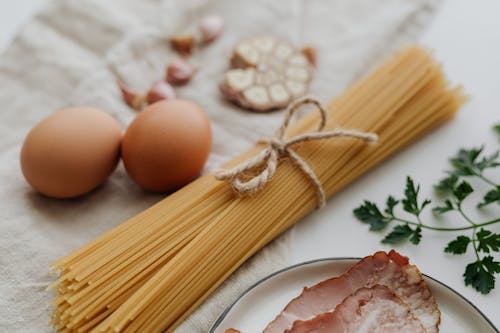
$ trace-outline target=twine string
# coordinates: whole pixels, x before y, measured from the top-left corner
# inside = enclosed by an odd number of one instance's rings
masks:
[[[337,128],[331,131],[323,131],[327,121],[327,112],[321,103],[316,99],[312,97],[303,97],[290,104],[286,111],[284,121],[273,137],[258,141],[266,144],[265,148],[256,155],[229,169],[220,169],[216,171],[214,175],[216,179],[230,182],[234,190],[238,193],[242,195],[253,193],[258,191],[264,187],[271,179],[275,173],[278,165],[281,159],[287,158],[301,170],[310,180],[316,191],[318,206],[319,209],[324,206],[326,201],[326,196],[324,190],[320,181],[314,172],[310,167],[291,147],[297,143],[341,137],[348,137],[360,140],[369,143],[377,142],[378,138],[376,134],[347,129]],[[320,114],[320,122],[316,130],[294,136],[290,138],[285,138],[285,133],[293,116],[304,105],[314,105]]]

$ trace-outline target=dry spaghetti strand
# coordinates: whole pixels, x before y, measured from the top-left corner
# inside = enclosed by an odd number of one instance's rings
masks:
[[[296,166],[285,160],[277,166],[273,178],[260,191],[248,197],[234,195],[230,185],[215,180],[212,175],[203,176],[159,203],[53,264],[54,270],[61,275],[53,285],[57,293],[52,323],[60,332],[171,332],[188,316],[233,272],[247,259],[317,206],[317,195],[309,180]],[[378,144],[369,146],[348,137],[296,143],[293,149],[316,175],[328,198],[389,156],[436,127],[451,119],[465,99],[460,88],[451,88],[445,79],[440,67],[424,49],[413,47],[399,52],[364,79],[354,85],[332,102],[328,108],[328,120],[323,130],[330,131],[340,127],[375,133],[379,136]],[[296,122],[285,134],[288,138],[315,130],[320,119],[317,113],[311,113]],[[226,164],[226,168],[233,167],[259,153],[264,147],[259,145]]]

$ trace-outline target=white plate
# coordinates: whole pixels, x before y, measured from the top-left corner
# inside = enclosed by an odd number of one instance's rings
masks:
[[[323,280],[342,274],[357,262],[360,258],[327,258],[307,262],[295,265],[276,272],[258,282],[238,297],[236,301],[226,309],[211,328],[210,333],[224,333],[227,328],[235,328],[244,333],[255,333],[262,332],[263,328],[279,313],[290,300],[300,294],[304,286],[311,286]],[[438,303],[441,314],[441,320],[440,331],[447,333],[500,333],[488,319],[470,302],[454,290],[442,283],[426,275],[425,279]]]

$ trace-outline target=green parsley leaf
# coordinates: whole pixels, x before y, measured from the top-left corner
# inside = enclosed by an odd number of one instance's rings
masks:
[[[438,214],[443,214],[447,212],[455,210],[455,208],[452,202],[448,199],[446,200],[445,201],[445,205],[443,206],[437,206],[433,208],[433,211]]]
[[[498,252],[500,249],[500,234],[492,233],[491,231],[481,228],[479,232],[476,233],[476,238],[477,236],[478,243],[477,247],[478,251],[482,251],[486,253],[489,253],[491,249],[491,251]]]
[[[482,146],[478,148],[466,149],[460,149],[458,153],[453,157],[450,160],[451,165],[454,167],[454,171],[452,173],[458,176],[471,176],[477,174],[474,166],[477,158],[482,152],[485,147]]]
[[[405,198],[401,201],[403,205],[403,209],[407,212],[416,216],[419,216],[420,212],[428,205],[432,202],[428,199],[424,200],[420,206],[418,200],[418,196],[420,189],[419,185],[415,186],[414,182],[412,178],[408,176],[406,180],[405,194]]]
[[[407,224],[403,225],[399,225],[395,226],[393,230],[388,234],[385,237],[382,241],[382,243],[387,244],[394,244],[399,243],[409,238],[414,232]]]
[[[500,203],[500,186],[495,187],[497,188],[491,190],[487,192],[483,198],[483,201],[478,204],[478,208],[481,208],[492,203],[497,202],[499,205]]]
[[[387,214],[391,216],[394,216],[393,210],[394,212],[394,207],[400,202],[393,197],[394,196],[389,196],[387,199],[386,203],[386,207],[384,211]]]
[[[451,192],[455,188],[457,181],[458,183],[458,178],[456,175],[452,174],[447,177],[441,180],[438,184],[434,186],[435,189],[442,192]]]
[[[412,244],[417,245],[419,244],[422,237],[422,230],[420,226],[417,226],[413,231],[413,232],[409,238],[409,240]]]
[[[482,259],[482,263],[488,272],[492,274],[496,273],[500,273],[500,262],[493,260],[495,259],[491,256],[487,256]]]
[[[477,261],[467,265],[464,274],[464,281],[466,286],[470,285],[474,288],[479,292],[483,294],[487,294],[494,288],[495,284],[495,278],[492,272],[496,272],[497,267],[500,271],[500,268],[498,262],[494,262],[490,256],[487,261],[488,266],[492,268],[487,270],[483,265],[483,262],[487,257],[482,260]]]
[[[380,211],[376,204],[372,202],[365,200],[363,204],[355,209],[353,212],[356,218],[362,222],[370,225],[370,230],[375,231],[384,229],[391,220],[391,219],[385,217]]]
[[[454,188],[452,192],[454,196],[458,201],[459,202],[461,202],[474,191],[470,184],[466,181],[462,181],[459,185]]]
[[[422,204],[420,208],[420,212],[428,205],[432,202],[431,201],[430,199],[425,199]]]
[[[498,159],[500,152],[496,152],[491,155],[483,157],[480,161],[477,161],[478,158],[484,150],[484,146],[478,148],[466,149],[460,149],[456,156],[452,157],[450,161],[454,169],[451,173],[457,176],[472,176],[476,175],[481,174],[484,169],[490,168],[494,168],[500,165]]]
[[[467,249],[468,246],[471,241],[471,240],[468,236],[464,236],[463,235],[459,236],[454,240],[449,243],[448,244],[444,250],[447,253],[458,254],[462,254],[466,253]]]
[[[419,213],[418,198],[418,195],[420,188],[419,186],[415,187],[414,183],[412,178],[408,176],[406,180],[405,196],[406,197],[402,200],[403,208],[406,212],[416,215],[420,214]]]
[[[480,161],[476,163],[476,167],[481,171],[488,168],[494,168],[498,166],[500,166],[500,161],[499,163],[498,159],[500,152],[498,151],[497,151],[491,155],[483,157],[484,158]]]
[[[499,135],[500,135],[500,123],[498,124],[496,124],[493,128],[495,132]]]

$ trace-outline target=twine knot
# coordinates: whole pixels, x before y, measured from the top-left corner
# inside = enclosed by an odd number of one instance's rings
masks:
[[[280,156],[288,154],[287,153],[287,151],[286,142],[277,138],[271,137],[273,138],[259,140],[258,143],[268,143]]]
[[[336,137],[349,137],[361,140],[368,143],[376,142],[378,138],[377,134],[339,128],[329,131],[323,131],[326,124],[328,114],[323,106],[317,99],[310,97],[304,97],[295,101],[288,106],[283,123],[273,137],[266,139],[260,140],[259,143],[265,143],[266,147],[256,155],[252,157],[232,168],[217,170],[214,175],[217,180],[222,180],[229,181],[236,192],[243,195],[256,192],[263,188],[272,178],[281,159],[288,158],[308,177],[316,190],[318,206],[319,209],[325,205],[326,197],[321,183],[314,172],[304,160],[295,152],[290,148],[294,145],[301,142],[326,139]],[[290,138],[285,138],[285,132],[288,127],[292,117],[300,107],[309,104],[314,105],[320,114],[320,124],[316,130],[306,133],[300,134]]]

